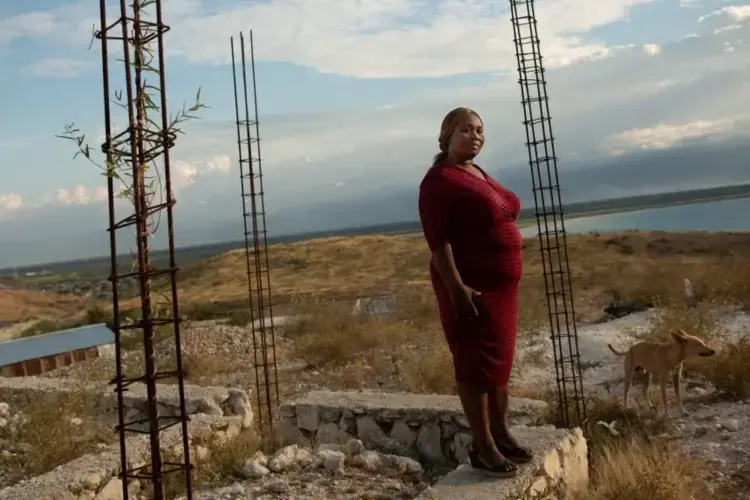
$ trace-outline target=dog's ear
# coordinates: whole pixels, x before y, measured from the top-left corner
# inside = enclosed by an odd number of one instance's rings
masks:
[[[676,330],[678,331],[671,331],[670,333],[674,340],[679,343],[684,343],[687,341],[686,334],[680,329]]]

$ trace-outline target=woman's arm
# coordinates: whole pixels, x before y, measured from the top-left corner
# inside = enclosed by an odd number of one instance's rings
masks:
[[[468,317],[477,316],[477,311],[472,301],[472,297],[480,294],[464,284],[456,267],[449,235],[449,228],[455,206],[453,202],[453,186],[441,178],[427,176],[420,187],[419,204],[419,212],[424,234],[432,254],[433,264],[446,287],[449,290],[456,314]]]
[[[447,242],[438,246],[432,253],[433,263],[439,275],[446,286],[452,293],[463,288],[464,285],[455,263],[451,244]]]
[[[462,280],[455,264],[450,238],[450,221],[452,217],[454,208],[454,187],[442,177],[428,174],[420,185],[419,200],[419,213],[424,235],[432,254],[432,262],[447,288],[454,290],[461,286]]]

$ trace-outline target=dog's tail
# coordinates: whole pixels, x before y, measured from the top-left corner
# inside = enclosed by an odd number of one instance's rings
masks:
[[[615,349],[611,344],[607,344],[607,345],[612,352],[616,355],[622,357],[626,355],[628,353],[624,352],[620,352]]]

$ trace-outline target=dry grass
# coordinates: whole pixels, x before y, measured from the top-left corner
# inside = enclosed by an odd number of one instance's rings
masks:
[[[350,304],[330,302],[307,303],[297,306],[304,316],[304,320],[284,328],[284,336],[292,341],[287,354],[287,358],[303,360],[317,370],[325,370],[328,377],[348,388],[361,388],[363,383],[371,383],[374,376],[399,377],[401,389],[419,392],[454,393],[454,384],[450,356],[438,321],[433,298],[427,295],[412,294],[405,297],[403,301],[397,300],[398,307],[393,315],[388,317],[352,316]]]
[[[632,439],[626,442],[608,445],[599,450],[592,456],[591,473],[591,485],[588,491],[578,496],[578,500],[684,500],[692,498],[708,498],[710,495],[700,475],[702,464],[682,456],[676,449],[664,444],[649,443],[639,439]]]
[[[713,384],[721,398],[731,400],[743,400],[750,397],[750,339],[743,338],[736,342],[728,344],[722,347],[716,355],[710,358],[703,358],[699,361],[693,360],[686,361],[686,368],[704,376]]]
[[[614,297],[629,298],[648,298],[668,305],[683,302],[683,280],[690,277],[698,298],[704,302],[733,300],[750,306],[750,283],[740,277],[750,275],[750,233],[700,233],[630,232],[616,235],[572,235],[568,237],[568,251],[576,295],[581,301],[581,314],[585,314],[588,303],[599,314],[602,303]],[[288,304],[298,299],[312,296],[349,299],[353,296],[412,290],[429,290],[428,262],[430,256],[421,236],[362,236],[318,239],[289,244],[274,245],[268,248],[275,303]],[[240,304],[246,298],[245,264],[244,251],[238,250],[220,255],[190,267],[181,273],[180,290],[181,301],[188,305],[229,303]],[[521,293],[527,305],[522,311],[534,310],[533,304],[543,304],[544,297],[541,277],[541,257],[536,237],[525,240],[525,273]]]
[[[95,399],[87,392],[82,390],[68,393],[58,393],[32,399],[21,408],[23,418],[16,427],[17,431],[12,437],[14,443],[22,443],[31,451],[8,458],[0,457],[0,467],[9,472],[11,482],[48,472],[58,466],[96,450],[99,443],[109,444],[115,441],[115,433],[103,420],[95,416]]]
[[[193,487],[215,486],[231,479],[237,480],[242,479],[242,471],[246,463],[258,452],[268,453],[272,452],[272,441],[270,437],[257,429],[243,429],[238,435],[228,440],[218,440],[197,436],[194,440],[191,452],[191,462],[194,467],[192,478]],[[167,475],[165,483],[165,498],[176,498],[185,493],[185,478],[183,472]],[[183,458],[181,448],[173,450],[165,450],[163,454],[166,460],[181,462]],[[150,496],[147,490],[146,497]]]
[[[719,339],[726,333],[721,327],[716,310],[708,303],[704,303],[690,308],[683,305],[675,305],[661,310],[656,322],[652,328],[643,332],[631,332],[633,336],[641,340],[658,343],[673,342],[670,333],[680,329],[691,335],[695,335],[709,343],[713,340]]]
[[[632,409],[624,410],[617,398],[588,398],[586,412],[587,420],[583,427],[589,449],[590,487],[576,496],[572,500],[683,500],[691,498],[708,498],[706,486],[699,473],[706,464],[681,456],[678,449],[667,444],[653,441],[652,436],[665,432],[667,424],[663,420],[639,413]],[[558,405],[552,403],[548,419],[549,423],[558,424]],[[600,423],[613,424],[616,434]]]
[[[67,318],[76,312],[86,308],[87,301],[81,297],[72,295],[59,294],[51,292],[44,292],[33,290],[0,290],[0,318],[4,321],[15,322],[36,319],[58,319]]]

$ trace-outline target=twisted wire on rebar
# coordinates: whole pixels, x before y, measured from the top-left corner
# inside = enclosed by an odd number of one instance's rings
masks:
[[[240,119],[240,105],[235,52],[234,37],[230,37],[234,88],[238,151],[247,271],[250,320],[256,388],[256,401],[259,425],[272,429],[273,413],[279,402],[278,378],[269,264],[267,246],[266,212],[264,198],[261,151],[259,134],[258,105],[255,69],[253,33],[251,29],[249,37],[253,113],[251,119],[244,37],[240,32],[240,48],[242,91],[244,98],[244,120]]]
[[[106,161],[111,259],[110,279],[113,292],[113,320],[111,326],[115,334],[115,376],[111,383],[115,385],[118,405],[118,426],[123,500],[129,499],[128,482],[134,479],[150,483],[155,500],[164,500],[164,473],[179,473],[184,475],[187,498],[192,499],[191,472],[181,350],[179,312],[177,296],[173,214],[174,199],[171,190],[170,158],[169,149],[174,145],[176,136],[168,119],[166,98],[163,35],[170,28],[163,24],[161,0],[132,0],[130,16],[125,0],[120,0],[119,19],[107,25],[106,0],[100,0],[100,29],[95,35],[101,42],[105,129],[105,141],[102,146]],[[109,40],[121,40],[125,80],[125,100],[117,99],[127,111],[129,125],[123,133],[113,136],[110,103],[112,95],[109,83]],[[169,267],[160,269],[151,264],[149,239],[155,231],[151,219],[166,210],[169,239]],[[140,319],[123,324],[118,289],[118,281],[128,277],[138,277],[140,292]],[[142,333],[145,373],[129,376],[123,367],[122,342],[124,336],[137,334],[139,329]],[[124,273],[119,270],[116,230],[135,227],[137,254],[137,271]],[[163,328],[172,328],[176,370],[158,370],[155,357],[155,331]],[[146,417],[128,420],[123,403],[123,393],[134,383],[144,383],[147,392]],[[160,415],[156,381],[176,377],[180,407],[177,415]],[[126,433],[148,434],[150,446],[150,462],[129,468]],[[161,439],[161,431],[180,425],[182,458],[173,460],[164,460]],[[115,180],[123,181],[124,177],[131,179],[124,191],[131,198],[134,212],[117,222],[115,201],[122,193],[116,193]],[[156,276],[169,281],[170,294],[168,311],[158,315],[157,299],[153,280]],[[165,184],[164,203],[151,203],[155,196],[147,171],[157,171],[160,163]],[[145,72],[158,73],[158,86],[146,82]],[[148,116],[148,110],[158,110],[161,116],[155,120]],[[149,90],[158,92],[159,107],[153,102]],[[156,57],[149,45],[156,41]],[[155,15],[155,22],[144,19],[150,14]]]
[[[521,93],[529,163],[532,179],[532,184],[550,327],[553,348],[560,423],[568,427],[582,424],[586,418],[577,329],[562,203],[547,92],[534,8],[534,0],[510,0],[511,17]]]

